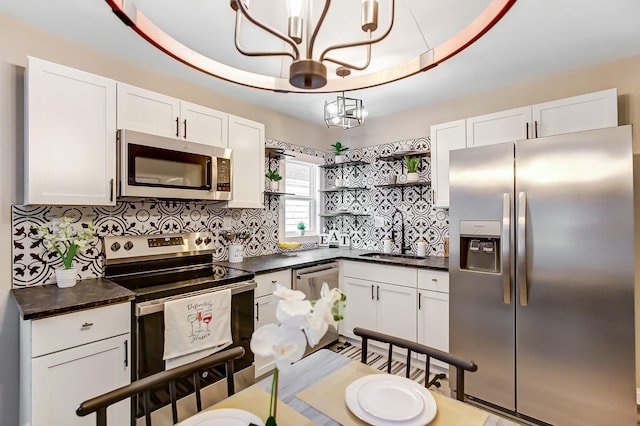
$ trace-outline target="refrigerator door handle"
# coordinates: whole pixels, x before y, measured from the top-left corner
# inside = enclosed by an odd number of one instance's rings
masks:
[[[511,198],[509,193],[503,193],[503,211],[501,239],[502,240],[501,249],[501,256],[503,284],[503,302],[506,304],[511,304],[511,280],[510,257],[510,241],[511,209]]]
[[[527,197],[525,192],[520,192],[518,195],[518,209],[517,254],[517,277],[520,306],[528,306],[528,290],[526,270],[526,223]]]

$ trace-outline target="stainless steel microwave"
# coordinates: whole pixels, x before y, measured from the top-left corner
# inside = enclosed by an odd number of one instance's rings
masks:
[[[148,134],[120,128],[118,132],[118,175],[119,179],[118,192],[119,197],[136,197],[205,200],[225,201],[231,199],[232,184],[231,179],[231,149],[217,147]]]

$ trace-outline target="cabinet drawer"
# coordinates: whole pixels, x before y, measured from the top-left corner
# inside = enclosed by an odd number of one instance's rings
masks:
[[[291,269],[284,270],[255,276],[255,280],[257,284],[257,287],[254,292],[254,297],[260,297],[265,295],[272,294],[275,289],[276,284],[279,284],[287,288],[291,289]]]
[[[423,269],[418,269],[418,288],[422,290],[430,290],[438,292],[449,293],[449,276],[448,272],[444,271],[429,270]]]
[[[409,287],[416,287],[417,277],[416,268],[402,267],[376,264],[368,262],[355,262],[345,261],[342,266],[343,276],[357,278],[377,282],[394,284]]]
[[[37,357],[46,354],[100,340],[130,332],[131,316],[130,303],[121,303],[98,308],[83,310],[78,312],[32,321],[31,330],[32,357]]]

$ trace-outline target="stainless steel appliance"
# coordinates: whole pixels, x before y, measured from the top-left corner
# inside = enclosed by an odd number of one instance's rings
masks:
[[[450,254],[450,348],[457,356],[475,360],[479,371],[466,376],[466,392],[472,400],[500,408],[526,420],[561,425],[636,425],[634,335],[634,261],[633,176],[631,126],[619,127],[452,151],[450,155]]]
[[[293,270],[292,288],[303,292],[308,300],[316,300],[321,297],[320,292],[325,281],[330,289],[339,287],[339,266],[337,262],[330,262],[304,268]],[[328,330],[319,343],[312,348],[308,345],[304,355],[306,355],[329,345],[338,340],[338,330],[334,327],[330,325]]]
[[[118,284],[135,292],[135,300],[132,306],[132,380],[137,380],[166,369],[163,359],[164,345],[164,303],[167,301],[225,289],[232,289],[231,326],[234,346],[241,345],[245,350],[245,355],[234,362],[236,391],[254,383],[254,357],[249,346],[251,336],[254,330],[253,311],[254,290],[256,286],[253,273],[225,267],[213,264],[211,254],[215,244],[214,236],[209,232],[192,233],[104,237],[104,249],[106,260],[105,276]],[[170,402],[166,389],[158,389],[146,403],[151,405],[150,411],[155,411]],[[224,371],[211,370],[203,379],[203,386],[216,382],[224,376]],[[182,398],[192,386],[177,386],[178,398]],[[138,416],[144,412],[138,409]],[[220,388],[226,391],[224,384]]]
[[[140,197],[226,201],[231,199],[231,151],[232,150],[122,129],[118,131],[118,195],[122,197]]]

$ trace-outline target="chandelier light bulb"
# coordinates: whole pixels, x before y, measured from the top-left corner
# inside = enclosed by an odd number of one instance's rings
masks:
[[[334,125],[336,125],[340,123],[340,117],[336,116],[332,118],[331,121]]]

